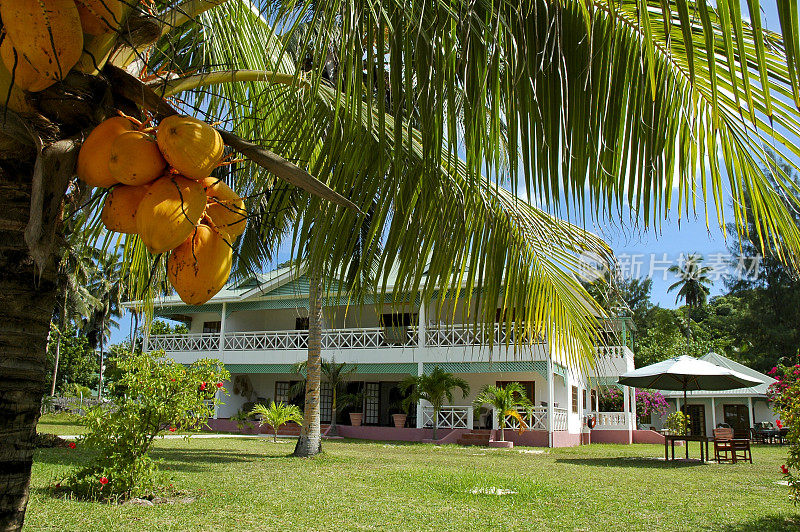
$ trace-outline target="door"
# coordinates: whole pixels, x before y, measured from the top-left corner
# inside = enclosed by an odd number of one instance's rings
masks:
[[[706,430],[705,417],[705,409],[704,405],[687,405],[686,412],[689,418],[689,435],[705,435]]]
[[[364,424],[371,425],[377,425],[380,420],[380,382],[367,382],[365,385],[365,393],[364,420]]]
[[[735,404],[725,404],[723,407],[723,412],[724,422],[731,426],[734,431],[734,437],[739,438],[748,438],[750,426],[749,409],[747,405]]]

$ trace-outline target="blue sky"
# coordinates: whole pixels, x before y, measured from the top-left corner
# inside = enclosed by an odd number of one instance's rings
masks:
[[[721,262],[728,253],[723,233],[719,228],[713,207],[709,215],[709,228],[706,227],[705,212],[700,210],[696,216],[683,216],[679,223],[676,216],[664,221],[659,230],[646,230],[636,229],[613,222],[591,225],[586,228],[602,235],[614,249],[625,276],[646,276],[653,272],[653,301],[662,306],[675,308],[675,293],[667,293],[667,288],[674,280],[663,273],[668,264],[679,262],[681,257],[688,253],[700,253],[713,264]],[[762,3],[762,22],[767,29],[779,30],[779,26],[775,1]],[[112,331],[111,344],[123,341],[130,333],[130,316],[126,314],[120,320],[120,327]],[[721,277],[714,284],[711,295],[717,295],[725,291]],[[278,261],[288,258],[288,251],[283,251]],[[730,209],[726,206],[726,219],[730,220]],[[747,10],[746,1],[742,1],[743,12]]]

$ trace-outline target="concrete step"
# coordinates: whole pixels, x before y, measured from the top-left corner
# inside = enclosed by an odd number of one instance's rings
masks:
[[[475,430],[464,434],[457,440],[458,445],[488,446],[491,439],[491,430]]]

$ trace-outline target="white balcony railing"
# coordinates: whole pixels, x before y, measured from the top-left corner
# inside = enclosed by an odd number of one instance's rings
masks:
[[[594,416],[596,423],[594,429],[597,430],[624,430],[628,428],[631,413],[625,412],[593,412],[592,415]]]
[[[470,406],[443,406],[438,413],[438,428],[461,429],[471,429],[473,426],[473,408]],[[434,409],[430,406],[424,406],[422,409],[423,423],[422,427],[431,428],[434,426]]]
[[[620,358],[633,357],[633,353],[630,349],[625,346],[603,346],[601,347],[597,347],[596,351],[599,356],[604,356],[610,358]]]
[[[220,344],[220,333],[197,333],[195,334],[181,334],[153,335],[149,337],[147,348],[149,350],[180,351],[218,351]]]
[[[522,417],[525,422],[524,430],[548,430],[548,415],[546,406],[537,406],[523,413]],[[554,431],[566,431],[568,428],[568,410],[561,408],[554,408]],[[520,427],[519,422],[514,416],[506,416],[504,428],[518,431]]]
[[[426,344],[432,347],[449,347],[490,345],[501,345],[514,342],[514,331],[508,328],[503,324],[496,324],[490,329],[469,324],[459,324],[455,325],[427,325]]]

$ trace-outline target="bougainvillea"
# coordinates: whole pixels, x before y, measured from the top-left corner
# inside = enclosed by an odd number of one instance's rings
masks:
[[[789,444],[787,463],[779,468],[790,489],[790,495],[796,504],[800,499],[800,476],[798,472],[800,468],[800,364],[792,366],[779,366],[773,368],[767,373],[777,381],[769,386],[767,394],[774,412],[781,418],[778,423],[779,428],[784,427],[788,429],[787,437]]]
[[[165,358],[163,352],[129,355],[116,363],[122,376],[112,384],[111,395],[114,399],[113,403],[98,406],[87,414],[84,421],[89,432],[80,439],[80,447],[94,452],[91,465],[75,471],[58,483],[58,490],[67,490],[81,498],[120,499],[150,492],[155,486],[157,467],[147,455],[155,438],[163,432],[187,431],[203,425],[214,412],[218,392],[226,392],[222,386],[206,387],[207,382],[220,382],[230,378],[220,361],[204,359],[187,366]]]
[[[642,389],[636,389],[636,410],[638,423],[645,423],[650,421],[651,415],[664,416],[668,410],[668,405],[663,395],[658,391]],[[606,412],[618,412],[623,411],[624,395],[623,391],[616,387],[609,387],[603,389],[600,394],[600,410]]]

